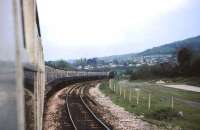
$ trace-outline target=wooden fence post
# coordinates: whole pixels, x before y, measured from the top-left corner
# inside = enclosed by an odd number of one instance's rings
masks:
[[[151,103],[151,93],[149,93],[149,97],[148,104],[148,111],[150,111]]]
[[[117,92],[117,88],[116,83],[115,81],[115,94]]]
[[[129,102],[131,102],[131,101],[132,97],[131,99],[132,93],[130,86],[129,88]]]
[[[115,92],[115,79],[113,82],[113,92]]]
[[[139,104],[139,100],[140,92],[141,91],[137,90],[137,106]]]
[[[132,99],[134,99],[134,89],[132,87]]]
[[[114,79],[113,84],[113,92],[115,92],[115,83],[116,81]]]
[[[118,83],[116,83],[116,94],[118,94]]]
[[[114,81],[114,94],[116,91],[116,85]]]
[[[111,78],[109,81],[109,87],[111,90]]]
[[[120,86],[120,97],[122,94],[122,88],[120,84],[119,88]]]
[[[111,85],[111,89],[113,92],[113,81],[112,79]]]
[[[124,87],[124,101],[126,98],[126,92]]]
[[[171,100],[171,108],[173,112],[174,106],[174,97],[172,95]]]

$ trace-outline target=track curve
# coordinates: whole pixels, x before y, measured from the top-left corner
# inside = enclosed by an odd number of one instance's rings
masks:
[[[68,118],[69,121],[70,119],[71,125],[70,130],[111,130],[108,126],[99,119],[89,107],[86,102],[87,98],[84,94],[84,92],[87,86],[87,83],[86,85],[82,84],[83,85],[75,86],[73,87],[68,89],[65,100],[66,107],[65,107]]]

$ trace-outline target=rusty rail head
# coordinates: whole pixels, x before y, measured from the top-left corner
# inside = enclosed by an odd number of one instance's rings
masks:
[[[74,129],[74,130],[78,130],[74,122],[69,108],[68,99],[68,93],[66,99],[67,112],[69,116],[71,122]]]
[[[84,105],[94,118],[107,130],[111,130],[108,126],[101,121],[94,113],[85,102],[81,95],[80,96],[81,100]]]
[[[78,126],[75,126],[78,124],[76,124],[74,119],[73,118],[73,113],[71,113],[69,103],[70,103],[69,100],[69,95],[72,95],[73,97],[73,92],[76,92],[77,89],[79,93],[79,95],[75,95],[78,97],[76,97],[78,102],[80,102],[80,103],[83,107],[84,109],[85,107],[85,112],[86,110],[89,116],[90,114],[90,117],[94,119],[92,120],[98,124],[100,128],[107,130],[111,130],[108,126],[99,119],[89,107],[84,100],[82,96],[85,88],[86,88],[85,86],[81,87],[79,84],[79,86],[75,86],[71,88],[69,88],[68,92],[67,90],[66,105],[66,109],[68,110],[66,110],[69,116],[70,120],[70,121],[72,124],[74,129],[77,130],[78,130]]]

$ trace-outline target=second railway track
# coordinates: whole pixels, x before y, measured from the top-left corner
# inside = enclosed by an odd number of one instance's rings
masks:
[[[67,130],[112,130],[98,118],[90,108],[87,103],[87,98],[84,94],[87,87],[87,84],[83,84],[81,85],[74,86],[70,88],[69,88],[66,95],[65,104],[65,113],[67,118],[66,119],[69,124],[69,121],[71,125],[67,125],[69,126],[65,129]]]

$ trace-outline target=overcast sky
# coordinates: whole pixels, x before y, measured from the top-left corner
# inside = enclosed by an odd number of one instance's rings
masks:
[[[196,36],[200,34],[200,0],[37,0],[40,20],[45,57],[46,60],[67,59],[74,59],[84,57],[88,58],[91,57],[107,56],[112,55],[139,52],[149,48],[170,42]]]

